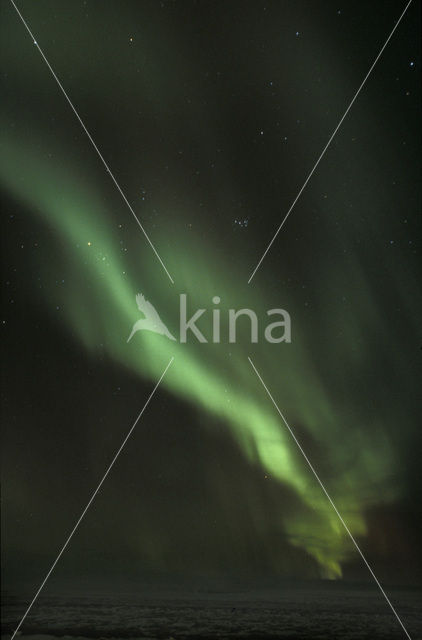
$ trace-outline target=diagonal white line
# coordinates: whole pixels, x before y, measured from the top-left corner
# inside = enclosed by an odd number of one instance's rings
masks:
[[[123,441],[104,474],[98,485],[66,540],[47,574],[41,584],[19,623],[10,639],[13,640],[31,609],[54,569],[80,524],[99,491],[105,480],[123,449],[152,398],[173,361],[173,356],[168,363],[151,393]]]
[[[350,538],[380,590],[382,594],[387,602],[408,639],[411,640],[411,637],[408,632],[395,609],[361,550],[351,532],[326,489],[324,485],[295,435],[274,399],[250,357],[247,358],[277,411],[282,419],[289,432],[323,491],[340,521]]]
[[[309,181],[319,164],[354,103],[378,61],[400,23],[412,1],[413,0],[409,0],[405,8],[396,23],[390,34],[382,47],[363,80],[342,117],[339,122],[310,172],[296,197],[290,207],[263,254],[251,275],[248,281],[248,285],[250,283],[282,228],[307,185]]]
[[[10,0],[18,15],[51,73],[53,77],[71,108],[95,150],[127,206],[144,235],[149,244],[171,282],[174,284],[174,281],[144,228],[113,174],[95,142],[84,123],[65,90],[57,76],[43,52],[25,20],[16,5],[14,0]]]

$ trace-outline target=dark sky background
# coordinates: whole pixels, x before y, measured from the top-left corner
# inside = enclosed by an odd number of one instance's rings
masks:
[[[293,345],[248,344],[177,345],[175,361],[46,588],[72,583],[85,587],[129,582],[193,585],[266,584],[278,579],[334,577],[370,581],[370,577],[346,538],[324,519],[330,511],[291,440],[281,434],[272,446],[266,428],[281,423],[246,359],[250,354],[352,528],[381,582],[420,585],[420,435],[417,392],[421,352],[417,319],[422,307],[417,282],[420,255],[419,182],[419,3],[413,3],[283,229],[250,285],[248,278],[403,9],[404,2],[284,2],[100,1],[18,2],[21,11],[175,280],[172,285],[144,238],[42,60],[11,4],[2,0],[2,71],[3,303],[3,564],[5,585],[18,595],[37,588],[173,352],[166,338],[138,334],[128,346],[125,339],[138,316],[134,294],[143,291],[177,333],[178,293],[187,291],[193,308],[210,305],[214,294],[230,307],[286,308],[292,316]],[[126,314],[126,291],[130,291],[131,317]],[[243,414],[252,416],[242,433]]]

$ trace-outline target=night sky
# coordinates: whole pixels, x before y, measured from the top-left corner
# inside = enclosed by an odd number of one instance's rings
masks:
[[[2,0],[2,139],[0,176],[3,195],[3,499],[3,564],[5,586],[18,596],[34,593],[172,355],[173,363],[45,589],[72,583],[88,590],[101,584],[152,583],[191,585],[267,584],[282,579],[372,580],[247,360],[250,355],[382,583],[421,584],[420,434],[418,408],[421,348],[418,321],[422,307],[418,284],[420,258],[419,123],[420,89],[419,3],[413,2],[251,283],[249,277],[404,8],[405,2],[197,1],[19,1],[18,6],[174,280],[172,284],[67,103],[10,2]],[[179,293],[187,293],[189,309],[208,308],[200,327],[210,337],[212,297],[221,297],[222,343],[179,343],[149,332],[139,332],[127,343],[133,323],[140,317],[134,297],[140,291],[151,301],[172,333],[178,337]],[[259,343],[251,344],[246,321],[235,345],[227,341],[227,309],[253,308],[259,317]],[[282,307],[292,316],[292,344],[265,342],[266,309]]]

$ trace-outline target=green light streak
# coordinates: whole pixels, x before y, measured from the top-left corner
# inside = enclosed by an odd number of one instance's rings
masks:
[[[314,448],[322,451],[324,463],[321,475],[351,531],[357,537],[365,535],[364,511],[379,498],[375,485],[384,481],[384,500],[395,497],[387,482],[394,457],[387,441],[374,426],[369,436],[353,411],[349,411],[348,422],[358,425],[346,432],[341,425],[341,407],[335,408],[305,347],[305,334],[295,302],[284,295],[281,303],[267,302],[268,294],[251,287],[238,288],[248,272],[247,264],[237,269],[214,258],[203,239],[177,232],[171,239],[155,235],[154,240],[176,281],[174,288],[167,281],[140,233],[137,239],[139,254],[123,251],[110,206],[104,203],[94,182],[90,184],[69,162],[61,164],[40,154],[41,143],[10,139],[3,145],[1,177],[4,186],[52,229],[63,244],[63,267],[69,271],[71,283],[62,294],[49,285],[43,287],[47,304],[61,295],[62,319],[92,353],[103,343],[109,356],[146,379],[156,380],[172,355],[176,361],[163,382],[169,391],[203,411],[218,417],[230,429],[248,460],[276,480],[291,487],[297,496],[298,506],[294,513],[285,513],[281,503],[279,517],[291,542],[307,551],[318,563],[325,577],[341,576],[341,564],[352,554],[351,544],[335,514],[318,486],[249,367],[246,356],[251,354],[264,374],[272,391],[311,459]],[[292,315],[293,345],[269,345],[263,343],[263,326],[260,330],[261,344],[252,347],[247,340],[246,323],[238,344],[180,344],[148,332],[138,332],[130,343],[125,343],[134,322],[139,318],[134,296],[139,290],[150,299],[171,331],[177,336],[178,294],[186,291],[191,310],[201,307],[212,308],[212,295],[220,295],[222,309],[247,307],[264,311],[275,306],[285,307]],[[350,340],[355,340],[359,327],[349,325]],[[210,336],[210,315],[201,325]],[[126,212],[119,212],[123,221],[127,223]],[[130,234],[139,234],[133,223]],[[53,157],[62,158],[58,148]]]

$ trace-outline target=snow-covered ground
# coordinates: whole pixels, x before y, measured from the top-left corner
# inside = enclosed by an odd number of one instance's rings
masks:
[[[218,639],[273,640],[277,639],[354,640],[389,640],[405,638],[404,633],[382,596],[375,588],[326,588],[322,586],[259,594],[198,594],[171,598],[136,596],[108,596],[100,595],[85,597],[40,597],[23,625],[21,638],[40,640],[63,638],[75,640],[99,638],[113,638],[163,640],[173,639],[205,640]],[[413,640],[422,639],[421,592],[400,589],[389,593]],[[9,596],[3,601],[2,638],[8,638],[25,610],[25,603]]]

